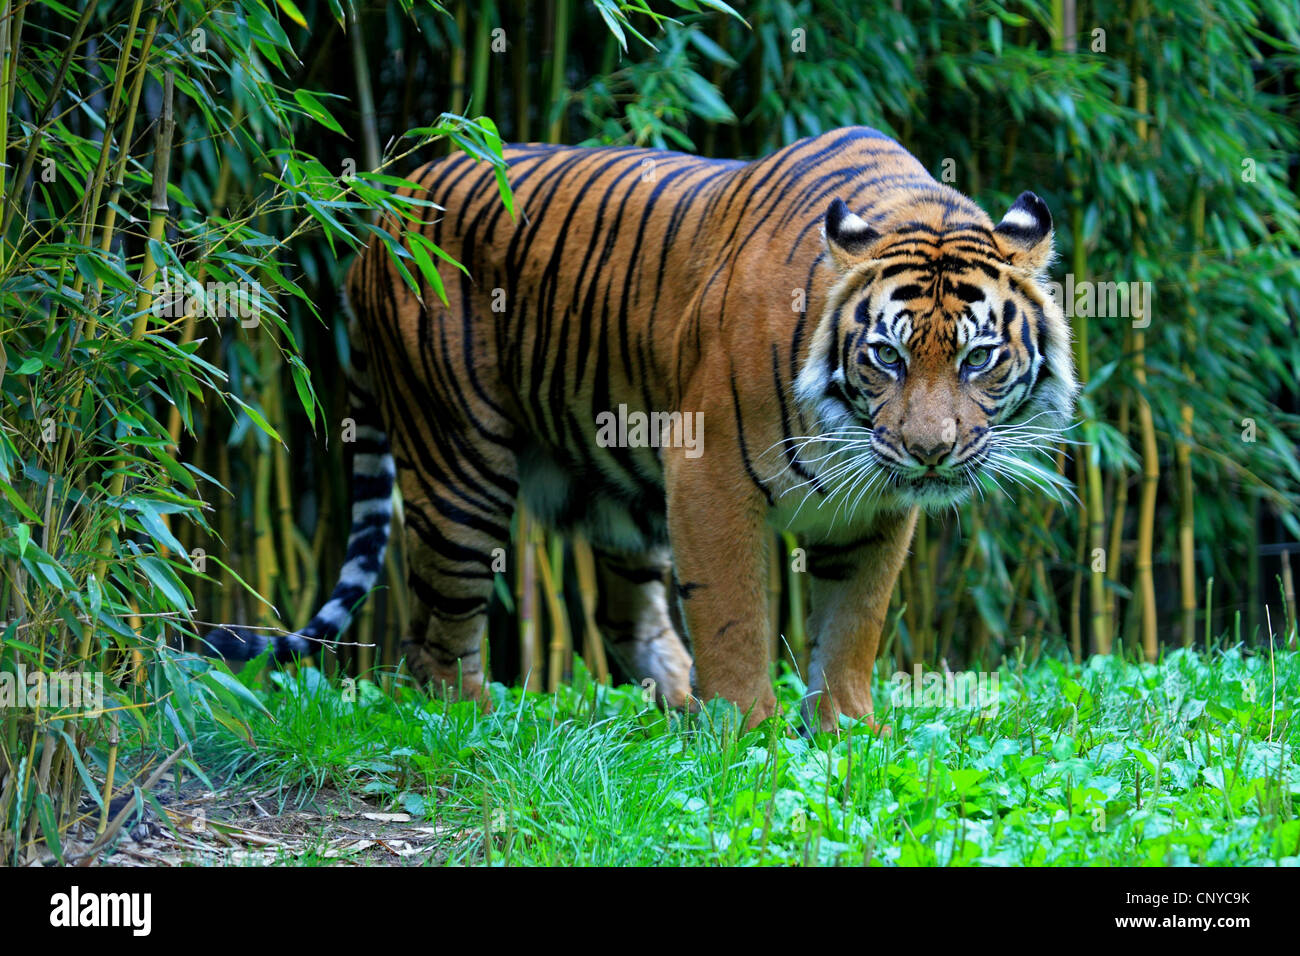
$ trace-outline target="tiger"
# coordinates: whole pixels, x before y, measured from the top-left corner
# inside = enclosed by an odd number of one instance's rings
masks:
[[[268,640],[239,629],[223,628],[209,638],[217,653],[243,660],[268,648],[282,661],[336,639],[377,579],[392,525],[394,482],[403,505],[411,626],[401,645],[409,672],[438,693],[486,702],[481,644],[495,571],[519,500],[549,528],[587,538],[598,566],[598,626],[613,657],[667,707],[688,708],[719,698],[736,705],[750,728],[774,715],[768,586],[775,529],[798,537],[809,587],[809,659],[800,714],[815,729],[834,730],[845,717],[878,729],[871,689],[873,668],[895,582],[910,546],[919,511],[954,507],[1032,437],[1045,445],[1070,421],[1077,392],[1068,323],[1046,280],[1055,241],[1050,211],[1034,192],[1022,192],[997,224],[963,193],[936,181],[902,145],[875,129],[851,126],[803,139],[750,163],[635,147],[505,146],[502,152],[515,209],[507,212],[491,165],[461,153],[421,166],[403,193],[430,203],[416,229],[464,267],[442,269],[445,300],[418,274],[410,285],[379,238],[369,243],[346,274],[345,290],[356,368],[349,385],[356,430],[350,538],[337,588],[306,629]]]

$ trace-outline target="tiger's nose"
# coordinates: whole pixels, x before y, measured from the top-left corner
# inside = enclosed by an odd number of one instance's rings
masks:
[[[955,442],[939,439],[932,442],[924,439],[908,442],[906,447],[909,453],[923,465],[932,466],[939,466],[954,448]]]

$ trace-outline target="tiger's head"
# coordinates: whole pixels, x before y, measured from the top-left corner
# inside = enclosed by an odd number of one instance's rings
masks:
[[[956,192],[946,191],[916,214],[889,216],[887,224],[875,226],[836,199],[825,216],[826,255],[838,274],[796,384],[796,397],[812,408],[826,443],[820,461],[840,470],[816,469],[830,476],[850,477],[905,506],[943,507],[966,498],[982,473],[1014,475],[1022,452],[1046,449],[1072,415],[1076,387],[1067,321],[1042,279],[1053,254],[1052,218],[1044,202],[1031,192],[1023,192],[997,226]]]

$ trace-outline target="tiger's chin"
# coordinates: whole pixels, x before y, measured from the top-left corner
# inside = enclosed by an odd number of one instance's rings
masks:
[[[892,476],[895,495],[900,502],[909,507],[916,506],[929,511],[938,511],[961,504],[969,498],[974,488],[972,481],[965,476],[930,473],[917,476],[903,473],[896,473]]]

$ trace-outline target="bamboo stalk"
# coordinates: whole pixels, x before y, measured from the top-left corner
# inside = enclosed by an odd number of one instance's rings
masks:
[[[521,142],[529,142],[531,94],[530,59],[527,45],[521,39],[529,35],[528,24],[529,4],[519,3],[517,7],[517,14],[514,41],[511,45],[513,92],[516,114],[516,141]]]
[[[362,29],[357,11],[358,1],[347,4],[347,19],[357,93],[365,163],[368,171],[379,170],[381,163],[381,153],[377,130],[377,117]]]
[[[22,186],[29,178],[47,125],[53,116],[59,100],[70,63],[80,45],[86,29],[98,6],[98,0],[89,0],[77,23],[46,97],[46,109],[31,135],[17,176],[9,192],[0,223],[0,236],[7,236],[14,215],[19,205],[17,198]],[[101,170],[97,179],[103,179]]]
[[[533,692],[540,691],[542,684],[542,661],[536,614],[536,594],[537,586],[536,563],[534,548],[534,523],[525,505],[520,501],[517,507],[516,551],[518,555],[515,602],[517,610],[520,648],[520,670],[527,690]]]
[[[1283,550],[1280,556],[1282,592],[1285,605],[1286,623],[1288,638],[1293,647],[1297,637],[1297,618],[1296,595],[1289,550]]]
[[[131,139],[139,109],[139,100],[159,17],[156,7],[151,13],[146,29],[130,92],[118,161],[113,174],[114,186],[104,212],[104,222],[101,230],[100,249],[106,253],[111,249],[116,232],[116,221]],[[117,66],[117,72],[93,185],[90,189],[80,241],[84,245],[89,243],[94,225],[99,220],[99,200],[102,193],[102,181],[107,170],[112,138],[112,130],[116,122],[123,83],[128,72],[129,58],[142,1],[136,1]],[[103,280],[97,278],[86,318],[78,319],[71,345],[84,338],[94,338],[98,329],[98,304],[102,294]],[[66,428],[61,436],[56,460],[60,464],[66,460],[73,432]],[[79,270],[73,278],[74,295],[80,293],[83,287],[83,277]],[[84,383],[79,383],[71,403],[74,407],[80,404]],[[51,329],[57,322],[57,308],[51,310]],[[141,286],[145,282],[142,269]]]
[[[17,35],[21,29],[21,20],[26,8],[25,3],[17,13],[17,22],[9,0],[0,0],[0,160],[7,157],[10,109],[13,100],[11,82],[15,75],[20,41]],[[0,220],[7,206],[8,196],[7,177],[4,171],[0,169]],[[7,273],[7,234],[0,232],[0,277]],[[5,366],[6,358],[2,342],[0,342],[0,370]]]
[[[386,666],[395,666],[398,658],[398,640],[409,633],[411,626],[409,600],[405,582],[405,536],[400,533],[393,535],[386,556],[386,562],[389,578],[389,594],[387,604],[391,612],[389,622],[384,634],[382,655],[379,661]],[[400,495],[396,503],[398,510],[394,517],[394,528],[402,528],[404,523],[402,519]]]
[[[1087,419],[1084,424],[1083,460],[1076,462],[1077,481],[1082,508],[1079,536],[1076,543],[1076,568],[1071,597],[1071,632],[1076,662],[1081,659],[1083,640],[1078,617],[1082,610],[1081,577],[1085,565],[1089,567],[1090,626],[1096,651],[1110,650],[1113,633],[1111,625],[1115,594],[1105,586],[1118,562],[1105,532],[1105,503],[1109,497],[1095,454],[1096,440],[1095,422]],[[1067,179],[1071,193],[1071,225],[1075,244],[1073,269],[1080,281],[1087,266],[1082,229],[1083,185],[1074,165],[1067,168]],[[1053,3],[1053,49],[1073,52],[1077,46],[1077,14],[1073,2]],[[1084,315],[1075,321],[1075,357],[1081,385],[1089,378],[1088,321]],[[1073,164],[1080,163],[1078,136],[1072,130],[1068,134]],[[1127,493],[1121,468],[1115,475],[1116,498]],[[1104,570],[1099,579],[1095,559],[1099,549],[1104,558]],[[1094,495],[1091,487],[1094,477],[1101,484]],[[1097,639],[1105,634],[1104,642]]]
[[[147,249],[140,282],[141,291],[137,297],[137,315],[133,323],[132,338],[138,339],[143,336],[152,307],[153,298],[152,293],[153,278],[161,264],[154,260],[151,243],[163,241],[169,211],[167,192],[172,140],[175,124],[173,116],[174,76],[169,72],[164,75],[163,103],[155,144],[150,223],[150,245]],[[98,549],[100,556],[95,570],[99,580],[103,580],[112,545],[112,536],[117,533],[118,525],[115,517],[101,536]],[[124,484],[126,468],[124,462],[118,461],[109,482],[109,498],[121,496]],[[78,660],[87,660],[94,628],[87,627],[84,632],[78,652]]]
[[[598,683],[605,683],[610,679],[602,636],[596,622],[596,610],[598,591],[594,557],[590,544],[580,536],[575,536],[572,541],[575,570],[581,595],[584,617],[583,659]]]
[[[568,656],[571,649],[571,637],[563,597],[563,541],[557,536],[552,536],[549,553],[545,539],[536,541],[537,566],[548,610],[551,635],[548,674],[548,692],[555,693],[564,679],[568,666]]]
[[[233,179],[233,172],[228,155],[223,152],[217,185],[212,197],[211,212],[217,213],[224,208]],[[178,344],[184,346],[193,341],[196,327],[196,315],[188,308],[189,298],[185,297],[187,307]],[[173,448],[178,447],[182,422],[178,405],[172,405],[168,419],[168,430]],[[238,126],[243,121],[243,105],[237,102],[232,111],[232,128]],[[206,263],[201,263],[195,280],[201,284],[206,280]],[[120,185],[120,179],[114,193],[113,202],[115,202]]]
[[[165,238],[166,222],[170,212],[167,193],[171,156],[171,148],[175,125],[173,110],[174,75],[169,72],[164,75],[163,103],[155,149],[153,177],[153,190],[150,207],[150,243],[161,243]],[[151,252],[144,259],[140,279],[141,291],[137,297],[137,313],[133,322],[132,337],[139,340],[147,329],[153,298],[152,289],[160,264]]]
[[[784,546],[780,542],[778,534],[778,545],[771,548],[771,559],[768,563],[769,576],[768,583],[768,597],[770,660],[780,661],[782,652],[780,644],[782,599],[783,589],[782,585],[783,573]]]
[[[1107,548],[1107,564],[1106,613],[1113,634],[1121,633],[1121,623],[1117,609],[1117,589],[1120,582],[1123,560],[1123,533],[1129,494],[1129,480],[1122,463],[1115,463],[1116,483],[1110,531]],[[1117,430],[1122,438],[1127,439],[1130,430],[1131,408],[1131,391],[1125,388],[1121,394],[1117,426]],[[1132,350],[1132,326],[1125,329],[1123,353],[1126,359]]]
[[[147,59],[157,27],[157,10],[153,10],[146,29],[141,58],[137,63],[117,161],[112,179],[113,186],[109,202],[105,207],[100,248],[105,252],[109,251],[114,236],[116,219],[134,127],[138,112],[138,99],[147,70]],[[101,173],[106,169],[112,141],[112,131],[119,116],[121,95],[143,0],[135,0],[117,65],[118,72],[114,82],[99,161],[96,188],[89,193],[89,203],[83,227],[82,242],[88,242],[94,225],[97,221]],[[96,279],[96,300],[102,291],[103,279]]]
[[[1093,646],[1098,653],[1107,654],[1111,652],[1112,642],[1106,610],[1106,566],[1109,556],[1105,551],[1107,531],[1095,420],[1084,423],[1087,442],[1082,451],[1087,457],[1087,505],[1086,512],[1089,535],[1089,548],[1092,555],[1102,554],[1103,562],[1099,568],[1094,560],[1089,562],[1089,603]],[[1076,282],[1086,273],[1086,255],[1082,239],[1082,206],[1077,204],[1072,211],[1072,219],[1079,230],[1076,234],[1076,266],[1080,268],[1076,275]],[[1086,381],[1088,370],[1085,357],[1082,380]]]
[[[40,763],[36,773],[35,782],[36,794],[49,794],[48,784],[52,770],[55,777],[59,777],[59,768],[54,766],[54,760],[56,753],[61,761],[64,757],[61,740],[48,731],[44,736]],[[32,811],[28,817],[23,842],[29,844],[34,843],[38,822],[38,814]],[[33,733],[33,742],[40,735]]]
[[[1138,393],[1138,415],[1142,444],[1143,472],[1138,520],[1138,545],[1135,566],[1141,603],[1141,630],[1143,651],[1149,660],[1154,660],[1157,652],[1157,628],[1153,571],[1153,546],[1156,497],[1159,479],[1158,451],[1151,408],[1143,392]],[[1135,379],[1140,389],[1144,389],[1147,383],[1143,332],[1137,331],[1134,336],[1135,346]]]
[[[903,629],[905,625],[905,606],[902,575],[906,570],[906,561],[891,593],[889,606],[891,615],[895,615],[895,625],[892,636],[892,653],[895,665],[895,669],[900,671],[905,669],[905,656],[903,652]],[[881,654],[889,651],[890,646],[886,645]]]
[[[1088,529],[1088,544],[1090,555],[1103,555],[1103,565],[1098,568],[1095,561],[1089,561],[1089,604],[1093,645],[1098,653],[1106,654],[1111,652],[1111,637],[1105,610],[1105,601],[1106,523],[1095,419],[1085,422],[1086,444],[1083,449],[1087,476],[1085,513]],[[1075,201],[1071,210],[1072,230],[1074,234],[1074,268],[1077,282],[1084,281],[1087,275],[1086,249],[1083,233],[1083,197],[1082,184],[1075,175]],[[1079,338],[1080,381],[1085,382],[1090,378],[1087,317],[1082,317]],[[1074,145],[1078,146],[1077,136],[1070,134]]]
[[[1181,438],[1175,445],[1175,458],[1179,489],[1179,554],[1182,621],[1182,642],[1185,647],[1191,647],[1195,634],[1195,617],[1197,608],[1194,516],[1195,492],[1191,466],[1191,447],[1193,440],[1194,411],[1190,403],[1183,401],[1180,408]],[[1204,189],[1198,184],[1194,192],[1191,210],[1193,251],[1189,263],[1190,285],[1188,326],[1185,346],[1188,352],[1194,353],[1196,346],[1194,315],[1198,282],[1200,247],[1203,239],[1205,208]],[[1195,388],[1196,377],[1191,363],[1185,359],[1182,366],[1184,376],[1190,387]]]
[[[985,653],[989,642],[989,629],[983,615],[975,614],[972,621],[974,630],[968,654],[968,660],[982,664],[986,661]]]
[[[1132,648],[1137,646],[1137,628],[1141,611],[1140,582],[1134,577],[1133,596],[1126,607],[1119,606],[1113,594],[1111,598],[1117,635],[1123,646]],[[1127,480],[1117,489],[1117,507],[1112,523],[1108,570],[1116,583],[1120,580],[1123,550],[1123,532],[1130,489]],[[1127,51],[1127,63],[1129,76],[1139,76],[1139,50],[1137,37],[1139,9],[1137,0],[1133,0],[1126,24],[1124,46]],[[1130,425],[1129,415],[1133,389],[1124,389],[1120,411],[1124,435],[1128,436]],[[1125,330],[1124,359],[1131,362],[1135,351],[1132,325]],[[1124,106],[1127,87],[1116,83],[1113,101],[1117,106]],[[1145,118],[1139,117],[1136,124],[1140,132],[1145,130]]]
[[[63,750],[62,759],[62,778],[60,782],[58,813],[56,819],[56,825],[62,833],[64,821],[69,820],[73,811],[73,800],[80,797],[81,788],[74,785],[75,765],[67,744],[61,740]],[[75,727],[71,729],[72,745],[80,753],[85,752],[87,741],[86,735]]]
[[[1013,613],[1017,608],[1021,612],[1019,618],[1022,622],[1021,627],[1027,627],[1036,616],[1031,610],[1028,594],[1032,581],[1032,562],[1022,559],[1011,582],[1011,590],[1012,596],[1010,607]],[[1033,556],[1036,549],[1031,549],[1025,557]],[[940,656],[947,656],[942,651]]]
[[[255,558],[255,575],[258,593],[273,604],[278,603],[277,584],[280,578],[281,563],[276,552],[274,532],[275,522],[271,507],[272,472],[275,455],[273,449],[263,454],[257,444],[266,437],[250,429],[245,440],[245,447],[254,449],[254,473],[251,533]],[[257,334],[257,344],[252,350],[256,357],[261,379],[260,404],[269,414],[279,407],[278,351],[267,331],[256,327],[251,331]],[[257,610],[258,623],[266,627],[281,623],[264,603],[258,601]]]
[[[1211,631],[1213,610],[1213,598],[1214,578],[1212,576],[1207,579],[1206,586],[1206,607],[1204,629],[1204,644],[1207,652],[1211,645],[1212,635]]]
[[[175,532],[183,547],[184,558],[190,561],[190,556],[199,546],[201,529],[193,523],[183,521]],[[212,609],[215,605],[215,597],[211,582],[204,578],[196,578],[191,585],[197,607]],[[199,471],[210,475],[209,464],[206,459],[206,444],[198,439],[197,434],[186,459]]]
[[[1076,664],[1082,663],[1083,649],[1082,624],[1081,620],[1083,580],[1082,569],[1085,565],[1087,526],[1081,514],[1076,534],[1075,561],[1075,570],[1071,577],[1071,585],[1069,607],[1069,636],[1072,658]],[[1086,480],[1086,472],[1079,473],[1079,482],[1083,484]]]
[[[1056,632],[1060,633],[1061,629],[1058,604],[1054,601],[1047,601],[1047,615],[1040,615],[1038,630],[1041,632],[1044,621],[1049,621]],[[1048,595],[1052,592],[1048,583],[1045,559],[1040,555],[1035,561],[1035,574],[1038,581],[1040,593]]]
[[[108,824],[111,802],[113,791],[119,741],[119,732],[116,714],[109,714],[108,747],[107,763],[102,795],[103,804],[99,821],[96,827],[96,835],[103,835]]]
[[[487,114],[487,95],[490,58],[490,35],[494,20],[495,4],[483,2],[476,13],[473,59],[471,67],[471,88],[470,101],[467,107],[481,115]]]
[[[1159,458],[1152,410],[1145,391],[1147,383],[1145,343],[1145,330],[1135,328],[1133,337],[1134,347],[1134,378],[1138,388],[1137,403],[1139,429],[1141,434],[1143,470],[1138,520],[1138,548],[1135,564],[1138,587],[1141,598],[1141,630],[1143,653],[1152,662],[1158,654],[1158,643],[1153,564],[1154,527],[1159,476]],[[1139,118],[1137,131],[1140,140],[1145,143],[1148,137],[1146,115],[1148,111],[1148,89],[1146,77],[1138,73],[1134,82],[1135,110]],[[1134,211],[1138,224],[1134,241],[1136,257],[1141,260],[1145,253],[1142,235],[1145,225],[1145,215],[1139,206]],[[1145,20],[1145,0],[1134,0],[1136,22]]]
[[[965,592],[964,582],[978,555],[980,520],[978,511],[973,511],[972,516],[972,525],[967,542],[953,577],[952,598],[942,617],[939,632],[944,642],[939,654],[939,658],[946,658],[956,627],[957,616],[961,605],[961,597]]]
[[[271,474],[270,455],[255,454],[253,511],[251,531],[256,565],[257,592],[273,603],[276,599],[275,584],[279,576],[274,546],[270,508],[270,494]],[[269,625],[279,623],[265,604],[258,602],[258,624]],[[255,443],[256,439],[250,436],[249,440]]]
[[[231,572],[222,567],[220,573],[220,588],[219,621],[228,623],[236,619],[235,599],[237,592]],[[228,505],[218,509],[217,521],[221,547],[228,549],[224,564],[233,564],[232,557],[228,550],[236,547],[235,507]],[[216,471],[221,487],[228,490],[233,488],[232,471],[228,445],[225,441],[217,442],[215,433],[210,439],[217,445],[216,451],[217,463]]]
[[[457,115],[463,115],[465,108],[466,74],[466,49],[465,36],[468,25],[468,16],[467,3],[457,3],[454,19],[456,35],[451,45],[450,64],[451,85],[450,112]]]
[[[931,643],[935,592],[932,576],[931,551],[928,536],[928,515],[923,509],[918,516],[913,540],[914,558],[916,564],[914,580],[918,599],[917,629],[913,636],[913,663],[923,663],[928,660]]]
[[[788,576],[787,599],[787,619],[786,638],[791,654],[800,674],[808,675],[808,660],[810,653],[806,627],[805,590],[801,574],[791,572]],[[783,547],[781,550],[787,567],[790,567],[791,553],[798,545],[795,536],[789,532],[782,532]]]
[[[276,500],[276,515],[279,525],[279,569],[283,574],[286,590],[285,595],[290,601],[301,592],[301,578],[296,544],[297,534],[293,518],[293,502],[288,451],[285,445],[277,442],[273,445],[272,454]],[[277,372],[272,368],[269,378],[265,408],[269,410],[282,408],[282,393]],[[271,332],[267,330],[263,333],[269,338]]]
[[[27,4],[22,2],[14,11],[9,0],[5,0],[0,6],[0,118],[0,157],[7,157],[9,132],[8,122],[16,96],[17,84],[17,67]],[[0,276],[7,272],[7,233],[0,232]],[[6,177],[0,170],[0,211],[5,209],[8,195]],[[0,346],[0,366],[3,362],[2,346]],[[21,185],[16,180],[15,190]]]
[[[327,537],[333,539],[330,533],[336,526],[327,497],[322,496],[320,513],[312,539],[308,541],[305,536],[295,528],[295,541],[302,565],[306,568],[319,568],[325,554]],[[297,599],[296,612],[293,616],[295,623],[309,620],[318,603],[319,581],[316,574],[310,573],[304,576]],[[398,583],[405,586],[400,577]],[[394,527],[398,526],[395,519]]]
[[[552,57],[550,67],[550,93],[548,107],[552,116],[548,129],[548,143],[562,143],[565,112],[565,69],[571,10],[571,0],[553,0],[554,12],[554,31],[552,37]]]
[[[1105,555],[1106,529],[1102,480],[1097,452],[1096,423],[1090,418],[1084,422],[1085,445],[1079,485],[1083,503],[1079,521],[1087,530],[1087,549],[1093,555]],[[1066,178],[1071,197],[1070,216],[1073,247],[1072,266],[1076,282],[1082,282],[1087,276],[1087,251],[1084,239],[1083,215],[1085,198],[1079,165],[1082,161],[1079,137],[1072,128],[1067,133],[1071,156],[1066,164]],[[1111,640],[1105,609],[1105,570],[1097,568],[1095,560],[1088,560],[1075,566],[1076,579],[1088,567],[1090,632],[1094,651],[1105,654],[1111,651]],[[1077,32],[1075,4],[1052,0],[1052,49],[1059,52],[1072,52]],[[1074,325],[1074,355],[1080,383],[1089,381],[1089,326],[1087,315],[1077,316]],[[1072,641],[1077,659],[1082,653],[1082,635],[1072,633]],[[1072,606],[1077,600],[1081,611],[1081,583],[1076,581],[1072,590]]]
[[[909,644],[913,641],[918,626],[916,609],[918,604],[913,576],[913,560],[909,557],[903,564],[900,573],[899,580],[900,602],[904,608],[903,621],[907,629]],[[909,653],[900,639],[898,643],[899,650],[898,669],[905,670],[910,666]]]
[[[717,142],[718,124],[714,122],[708,122],[703,143],[702,155],[710,157],[717,157]],[[729,18],[722,16],[714,18],[713,25],[712,38],[719,47],[725,49],[727,41],[726,35],[729,24]],[[723,81],[723,64],[715,61],[712,65],[711,72],[711,81],[714,87],[721,90]]]
[[[360,619],[358,623],[355,652],[355,674],[358,678],[363,677],[372,678],[375,661],[377,641],[375,635],[377,606],[379,602],[372,598],[365,601],[360,610]],[[324,664],[324,649],[318,655],[320,664]]]
[[[1259,606],[1262,593],[1259,545],[1259,523],[1260,501],[1258,496],[1252,494],[1250,498],[1247,537],[1245,544],[1247,557],[1247,612],[1246,621],[1247,633],[1252,641],[1258,633],[1259,625]]]
[[[1195,617],[1197,609],[1195,549],[1194,528],[1194,493],[1188,444],[1192,429],[1193,413],[1190,405],[1183,404],[1181,417],[1183,440],[1175,445],[1175,458],[1180,492],[1179,499],[1179,556],[1183,646],[1190,647],[1194,640]]]

